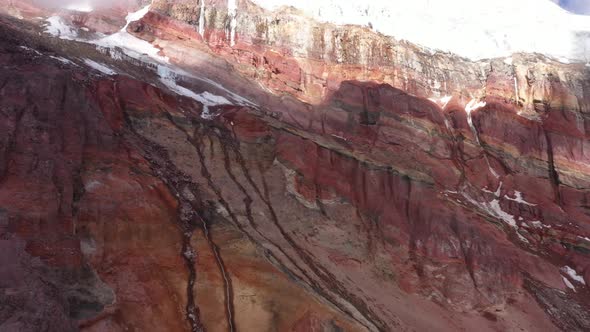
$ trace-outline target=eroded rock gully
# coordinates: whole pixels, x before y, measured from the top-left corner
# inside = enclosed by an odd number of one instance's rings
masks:
[[[51,57],[73,55],[104,60],[104,54],[73,42],[43,40],[14,20],[2,17],[0,29],[0,246],[5,249],[0,256],[0,329],[31,331],[112,331],[135,330],[180,331],[238,331],[553,330],[583,331],[589,329],[590,236],[588,147],[589,73],[581,64],[565,65],[535,54],[473,62],[446,54],[430,54],[408,43],[396,42],[365,29],[319,24],[294,13],[270,14],[248,2],[237,1],[241,10],[233,37],[228,34],[227,4],[215,0],[203,10],[208,23],[200,25],[202,3],[155,0],[151,13],[128,27],[133,33],[160,46],[179,66],[213,79],[255,101],[259,106],[208,106],[213,119],[203,119],[204,105],[166,90],[150,78],[149,69],[132,62],[125,64],[126,75],[105,76]],[[292,26],[306,27],[302,33]]]

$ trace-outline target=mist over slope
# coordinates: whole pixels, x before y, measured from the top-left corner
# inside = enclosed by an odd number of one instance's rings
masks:
[[[360,2],[353,0],[326,0],[293,2],[286,0],[252,0],[265,8],[276,10],[283,6],[294,6],[321,21],[343,24],[353,24],[371,27],[380,33],[413,42],[427,47],[451,52],[475,60],[487,58],[507,56],[515,52],[536,52],[549,55],[565,60],[588,60],[590,51],[590,17],[570,13],[550,0],[500,0],[491,2],[467,0],[434,1],[430,0],[382,0],[366,2]]]

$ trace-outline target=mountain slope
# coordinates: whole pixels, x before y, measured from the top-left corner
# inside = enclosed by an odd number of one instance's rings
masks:
[[[0,174],[0,233],[2,246],[11,249],[2,259],[10,268],[2,270],[5,307],[0,307],[0,329],[117,331],[128,330],[288,331],[493,330],[585,330],[590,328],[588,283],[590,279],[590,241],[588,145],[590,73],[584,63],[565,64],[541,55],[520,53],[507,58],[472,61],[449,54],[427,52],[421,47],[380,35],[368,28],[321,23],[292,10],[271,13],[248,1],[163,1],[130,3],[131,10],[58,11],[21,4],[0,20],[1,101]],[[32,306],[31,290],[41,294],[39,306]]]

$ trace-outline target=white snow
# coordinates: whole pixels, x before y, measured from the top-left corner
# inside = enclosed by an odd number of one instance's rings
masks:
[[[58,37],[62,39],[70,40],[74,40],[77,38],[77,34],[76,30],[68,25],[61,17],[57,16],[52,16],[46,19],[47,25],[44,31],[55,37]]]
[[[37,55],[41,55],[43,54],[38,51],[29,47],[25,46],[18,46],[22,49],[35,53]]]
[[[576,292],[575,287],[573,285],[567,278],[563,277],[562,276],[563,281],[566,286],[567,287],[571,289],[575,292]]]
[[[585,240],[589,242],[590,242],[590,238],[586,237],[578,236],[578,238]]]
[[[80,1],[82,2],[78,2],[67,4],[64,8],[68,10],[82,12],[92,12],[94,9],[90,2],[88,1]]]
[[[70,60],[63,57],[55,56],[50,56],[50,58],[57,60],[65,64],[68,64],[78,66],[75,63]]]
[[[562,269],[562,272],[566,273],[570,278],[571,279],[580,283],[584,285],[586,284],[584,278],[581,276],[577,274],[577,271],[568,266],[564,266]]]
[[[517,228],[516,219],[515,221],[514,216],[502,210],[500,203],[498,199],[494,199],[489,202],[480,202],[474,199],[466,193],[463,193],[463,197],[466,199],[472,204],[478,207],[489,215],[503,221],[507,224],[513,228]]]
[[[530,206],[536,206],[536,204],[533,204],[528,202],[524,200],[521,192],[517,191],[515,191],[515,196],[514,198],[507,196],[509,195],[504,195],[504,199],[505,198],[512,201]]]
[[[369,1],[347,0],[253,0],[254,3],[271,10],[277,9],[282,6],[294,6],[319,21],[340,24],[371,25],[373,29],[386,35],[407,40],[431,48],[455,53],[475,60],[496,57],[507,57],[516,52],[536,52],[550,55],[556,58],[587,61],[590,50],[590,36],[583,33],[590,31],[590,16],[575,15],[561,8],[551,0],[505,0],[485,1],[463,0],[373,0]]]
[[[500,181],[498,188],[493,192],[488,189],[487,188],[487,187],[481,190],[487,193],[494,194],[495,196],[495,197],[499,198],[501,193],[501,189],[503,185],[503,183],[504,182]]]
[[[438,99],[432,98],[428,99],[435,103],[440,105],[443,109],[445,108],[452,98],[452,96],[445,96]]]
[[[465,110],[468,115],[471,115],[471,112],[478,109],[486,106],[486,102],[484,101],[477,102],[477,100],[476,99],[472,99],[465,107]]]
[[[503,211],[501,207],[500,208],[499,200],[495,199],[488,203],[487,204],[488,208],[489,206],[489,212],[490,212],[497,217],[505,222],[512,227],[516,227],[517,226],[513,216]]]
[[[104,74],[109,75],[114,75],[118,73],[105,65],[101,64],[89,59],[85,59],[84,61],[87,65],[96,70]]]

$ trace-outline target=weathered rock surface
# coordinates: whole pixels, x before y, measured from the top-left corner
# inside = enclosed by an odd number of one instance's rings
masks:
[[[12,19],[2,19],[0,54],[0,246],[7,248],[0,293],[10,305],[0,306],[0,329],[117,331],[122,330],[295,331],[434,330],[589,330],[590,276],[589,152],[590,72],[582,64],[562,64],[539,55],[517,54],[510,58],[472,62],[447,54],[431,54],[407,42],[398,42],[363,28],[319,24],[292,11],[268,13],[246,1],[239,1],[236,22],[223,1],[194,2],[157,0],[143,20],[131,24],[128,31],[155,44],[183,70],[213,79],[260,105],[208,107],[214,119],[203,119],[204,105],[173,93],[152,78],[151,68],[108,58],[88,45],[36,37],[35,28]],[[128,75],[100,76],[81,65],[83,56],[109,63]],[[185,83],[197,92],[207,88],[204,82],[197,80]],[[31,308],[31,290],[41,294],[39,307]],[[76,63],[66,64],[48,56],[70,56]]]

